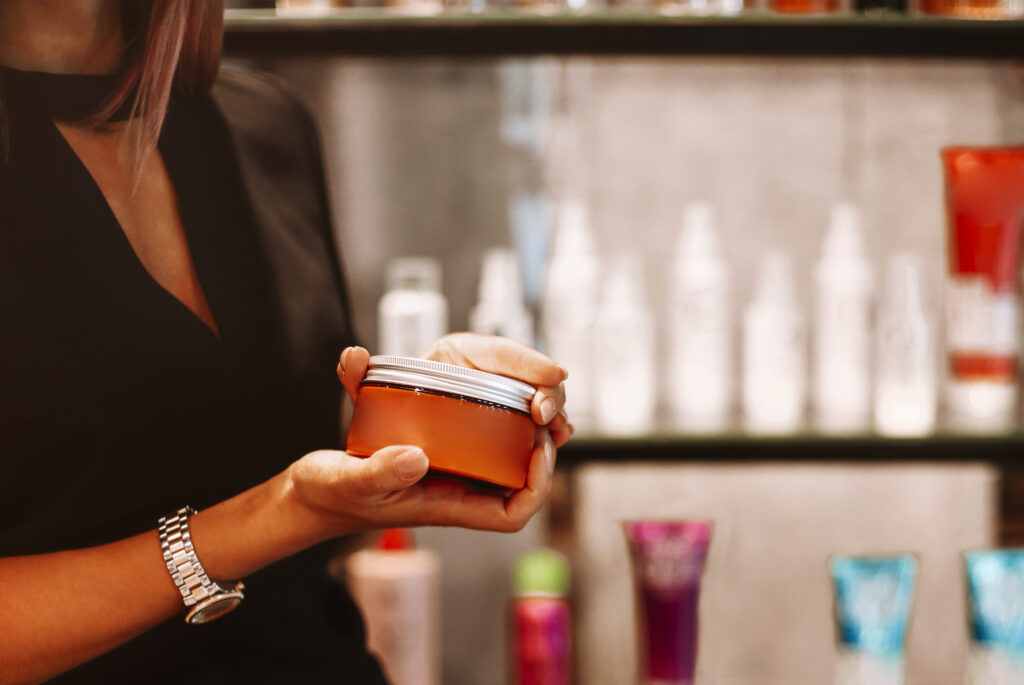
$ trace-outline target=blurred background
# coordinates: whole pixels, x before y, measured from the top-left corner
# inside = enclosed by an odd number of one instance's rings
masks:
[[[371,352],[404,354],[419,330],[472,330],[508,335],[543,349],[569,368],[569,412],[580,433],[560,453],[555,493],[545,511],[521,533],[507,536],[441,529],[416,531],[417,543],[440,558],[442,683],[510,683],[509,613],[515,559],[540,544],[561,550],[570,563],[575,678],[578,683],[632,683],[637,659],[629,554],[621,520],[698,519],[715,523],[701,593],[698,684],[832,683],[836,672],[836,613],[830,557],[913,553],[919,565],[906,651],[906,683],[963,684],[971,648],[963,550],[1024,545],[1024,449],[1019,402],[1021,202],[996,261],[1009,261],[1013,284],[996,292],[999,305],[965,299],[955,240],[950,237],[942,148],[1024,144],[1024,4],[1017,0],[940,0],[918,8],[887,0],[849,7],[831,0],[772,0],[772,6],[738,2],[588,5],[397,4],[388,10],[291,1],[229,3],[226,45],[228,65],[274,72],[310,107],[320,127],[334,221],[359,335]],[[990,356],[1011,361],[982,375],[962,373],[955,356],[970,336],[1003,340]]]

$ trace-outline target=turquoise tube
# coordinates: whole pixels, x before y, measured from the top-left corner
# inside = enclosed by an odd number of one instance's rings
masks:
[[[829,562],[834,587],[837,645],[839,652],[836,681],[837,685],[903,685],[905,678],[905,648],[919,563],[914,555],[906,554],[892,557],[855,557],[835,556]]]

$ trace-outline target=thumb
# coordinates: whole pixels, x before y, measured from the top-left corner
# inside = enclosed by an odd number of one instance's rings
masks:
[[[350,486],[356,495],[364,497],[386,494],[406,488],[423,478],[428,471],[429,461],[424,452],[419,447],[398,445],[382,448],[368,458],[356,459],[350,462]]]

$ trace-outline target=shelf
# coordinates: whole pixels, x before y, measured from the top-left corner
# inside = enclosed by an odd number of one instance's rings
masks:
[[[939,435],[925,438],[897,439],[869,436],[838,438],[815,436],[797,436],[781,438],[759,438],[737,435],[704,438],[672,436],[636,438],[605,438],[587,437],[575,438],[559,450],[558,459],[561,467],[593,462],[617,463],[640,462],[850,462],[873,463],[896,462],[984,462],[1012,468],[1024,468],[1024,433],[1002,436],[980,437],[960,435]]]
[[[685,17],[643,13],[540,14],[519,13],[478,13],[402,14],[392,10],[339,10],[320,16],[280,15],[273,10],[229,10],[226,14],[225,51],[229,56],[319,55],[394,56],[650,55],[695,55],[973,58],[1024,59],[1024,21],[978,21],[910,16],[872,19],[861,16],[789,17],[768,14],[731,17]]]

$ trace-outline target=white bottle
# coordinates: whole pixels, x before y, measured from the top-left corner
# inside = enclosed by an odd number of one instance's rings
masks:
[[[693,202],[684,209],[682,230],[679,236],[672,277],[670,312],[670,378],[669,401],[674,423],[680,429],[690,432],[714,432],[726,429],[729,421],[733,390],[732,353],[730,318],[730,288],[728,267],[721,255],[718,235],[714,227],[712,209],[706,202]]]
[[[749,433],[779,435],[798,432],[803,426],[807,387],[806,327],[796,295],[791,262],[787,254],[775,251],[766,254],[760,265],[753,298],[745,312],[743,320],[743,360],[742,393],[744,427]]]
[[[494,248],[485,253],[479,286],[478,304],[471,310],[469,317],[470,329],[476,333],[506,337],[530,346],[534,345],[533,325],[532,316],[523,303],[523,292],[519,259],[515,252],[507,248]]]
[[[884,297],[879,307],[876,332],[874,413],[876,430],[881,434],[892,436],[921,436],[930,434],[935,428],[937,393],[937,363],[933,327],[925,308],[920,260],[911,253],[897,253],[890,258],[887,269]]]
[[[599,277],[599,261],[594,248],[592,235],[586,211],[582,203],[572,199],[559,207],[552,255],[547,266],[542,303],[541,319],[547,354],[569,371],[569,379],[566,383],[567,399],[566,410],[577,430],[584,432],[592,429],[594,408],[593,397],[593,339],[597,308]]]
[[[388,680],[395,685],[440,685],[440,565],[437,556],[429,550],[413,549],[409,533],[395,529],[384,534],[384,548],[362,550],[351,555],[345,565],[345,576],[350,593],[362,613],[366,625],[367,649],[378,658]]]
[[[813,361],[813,400],[816,425],[823,434],[846,434],[864,432],[869,428],[871,415],[871,299],[873,278],[871,265],[867,257],[856,208],[846,203],[833,207],[830,224],[823,241],[822,254],[815,271],[816,309]]]
[[[398,258],[389,263],[387,271],[388,292],[382,298],[379,305],[379,354],[413,357],[420,355],[435,341],[448,332],[448,307],[446,299],[441,293],[441,265],[435,258]]]
[[[622,254],[613,259],[606,272],[594,339],[596,359],[601,360],[595,379],[595,395],[598,431],[610,435],[645,435],[653,430],[657,391],[654,363],[654,318],[647,300],[642,263],[636,254]]]

